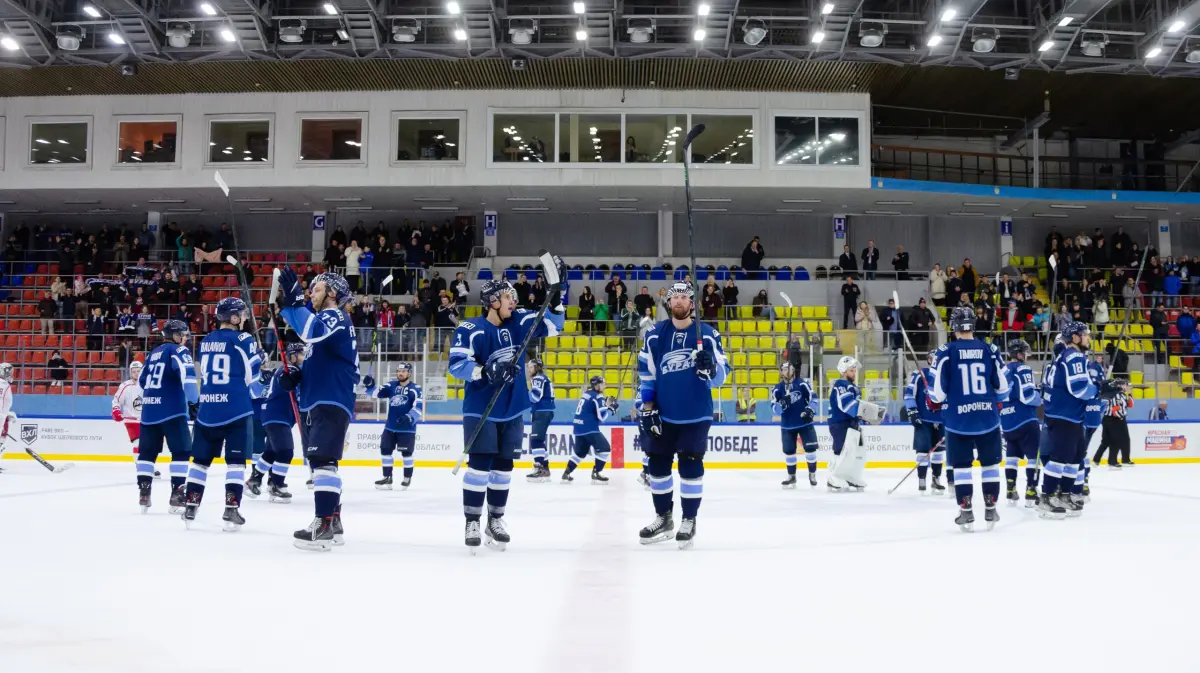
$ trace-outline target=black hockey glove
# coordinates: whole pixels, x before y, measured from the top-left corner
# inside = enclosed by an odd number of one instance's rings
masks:
[[[199,407],[199,403],[192,403],[188,402],[188,410],[189,420],[195,422],[198,417]]]
[[[912,424],[915,429],[921,426],[923,421],[922,420],[919,413],[916,409],[905,409],[908,416],[908,421]]]
[[[376,382],[373,377],[369,376],[363,377],[362,382],[364,386],[369,389],[375,387]]]
[[[788,410],[793,403],[790,394],[784,394],[780,399],[779,403],[782,410],[784,411]]]
[[[611,411],[616,412],[619,407],[619,402],[615,396],[610,396],[606,398],[605,404]]]
[[[301,371],[295,368],[291,368],[286,372],[279,376],[280,387],[286,391],[291,391],[296,389],[303,379]]]
[[[1115,379],[1105,379],[1098,384],[1099,396],[1103,399],[1111,399],[1117,395],[1121,390],[1122,381]]]
[[[280,271],[279,281],[281,293],[280,297],[284,306],[295,307],[300,307],[305,305],[304,289],[301,285],[296,273],[290,266],[286,266]]]
[[[489,385],[502,385],[514,381],[518,373],[518,368],[515,362],[511,360],[494,360],[487,363],[483,369],[483,375]]]
[[[696,373],[699,378],[705,381],[709,381],[715,376],[716,370],[716,363],[715,358],[712,352],[703,349],[699,349],[693,352]]]
[[[813,422],[814,418],[814,413],[811,407],[805,407],[801,413],[801,418],[802,422],[807,423]]]
[[[656,437],[661,437],[662,433],[662,426],[660,414],[658,410],[653,408],[644,408],[638,414],[638,421],[640,429],[643,433]]]

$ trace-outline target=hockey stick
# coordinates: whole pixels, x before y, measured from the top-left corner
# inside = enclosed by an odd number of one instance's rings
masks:
[[[1121,350],[1120,344],[1126,334],[1128,325],[1133,311],[1127,306],[1125,311],[1125,315],[1122,327],[1114,343],[1114,349],[1112,358],[1106,371],[1106,379],[1111,379],[1116,359]],[[1148,234],[1148,239],[1147,244],[1143,251],[1143,256],[1137,273],[1135,277],[1134,288],[1140,291],[1139,283],[1142,272],[1146,266],[1148,254],[1152,240]]]
[[[690,146],[695,139],[704,132],[706,128],[704,124],[697,124],[687,134],[683,143],[683,165],[685,189],[685,204],[688,227],[690,262],[693,280],[692,281],[694,299],[693,316],[695,330],[697,351],[702,349],[702,344],[700,322],[700,303],[702,299],[698,282],[699,274],[696,268],[695,247],[695,238],[693,218],[692,199],[690,191],[689,160]]]
[[[550,305],[554,298],[560,291],[558,269],[554,259],[550,253],[543,249],[538,254],[549,283],[549,289],[530,327],[512,361],[519,366],[541,324]],[[487,419],[507,384],[502,382],[496,389],[480,417],[474,430],[465,445],[462,453],[457,460],[452,470],[452,474],[457,475],[487,421]],[[485,320],[488,308],[485,307]],[[519,374],[525,376],[524,371]]]
[[[240,247],[238,243],[236,220],[233,203],[229,187],[218,171],[214,171],[214,180],[225,196],[228,208],[235,255],[227,255],[225,261],[234,267],[238,277],[241,295],[248,308],[251,333],[261,351],[262,349],[262,341],[257,332],[253,299],[246,278],[244,269],[237,259],[240,254]]]
[[[53,473],[61,473],[74,467],[76,463],[69,462],[56,466],[47,461],[31,448],[25,446],[24,451],[31,457],[41,465]],[[5,442],[10,438],[6,433],[0,440],[0,442]]]
[[[792,314],[793,302],[787,294],[781,291],[778,295],[783,299],[787,306],[786,316],[788,329],[787,334],[787,341],[785,345],[785,349],[784,358],[786,359],[790,350],[790,346],[792,342]]]
[[[887,491],[887,495],[891,495],[895,491],[917,470],[917,466],[912,467],[896,485]],[[940,447],[944,445],[945,439],[943,438],[931,449],[930,453],[934,452]]]
[[[290,374],[290,369],[286,354],[286,348],[278,327],[279,321],[283,318],[276,316],[273,325],[282,364],[285,374]],[[268,306],[273,309],[280,289],[279,283],[280,269],[274,268],[272,276],[272,284],[270,292]],[[296,397],[294,390],[288,392],[289,397],[298,429],[301,425],[300,414]]]

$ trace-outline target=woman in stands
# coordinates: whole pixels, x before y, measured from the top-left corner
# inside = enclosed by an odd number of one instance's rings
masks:
[[[590,286],[585,286],[578,300],[579,314],[579,320],[582,324],[585,333],[592,334],[593,330],[593,322],[595,319],[596,298],[592,293]]]

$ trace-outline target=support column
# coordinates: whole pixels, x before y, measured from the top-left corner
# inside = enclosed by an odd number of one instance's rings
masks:
[[[1158,233],[1156,241],[1156,246],[1160,259],[1172,255],[1170,225],[1169,219],[1161,219],[1157,221],[1158,229]]]
[[[1011,217],[1002,217],[999,222],[1000,226],[1000,266],[1011,264],[1010,260],[1013,254],[1013,221]]]
[[[673,210],[657,210],[657,256],[660,258],[667,258],[673,256]]]
[[[326,231],[327,211],[314,211],[312,217],[311,258],[315,262],[319,260],[324,262],[324,256],[326,245]]]
[[[845,214],[834,214],[832,221],[833,233],[832,256],[835,260],[840,257],[843,251],[843,246],[848,244],[848,233],[847,218]]]
[[[160,244],[162,219],[161,212],[155,211],[147,211],[147,221],[148,231],[154,236],[154,242],[149,252],[149,260],[156,261],[162,259],[160,252],[162,248]],[[1,224],[3,219],[0,219]]]

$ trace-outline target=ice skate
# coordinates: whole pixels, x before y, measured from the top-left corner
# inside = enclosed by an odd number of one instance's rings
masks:
[[[489,518],[486,526],[484,532],[487,538],[486,545],[498,551],[504,551],[510,540],[505,524],[502,518]]]
[[[1024,506],[1027,508],[1032,508],[1037,505],[1038,497],[1036,487],[1028,486],[1025,492],[1025,501]]]
[[[139,505],[142,514],[146,514],[151,506],[151,488],[147,486],[145,487],[139,487]]]
[[[1084,502],[1081,495],[1071,494],[1063,494],[1059,497],[1064,501],[1064,506],[1067,518],[1076,518],[1081,516],[1084,508]]]
[[[188,495],[181,517],[185,524],[185,528],[190,529],[192,523],[195,520],[200,502],[200,497],[199,493],[193,493]]]
[[[238,506],[231,506],[227,505],[222,518],[224,532],[237,532],[245,523],[245,519],[240,514]]]
[[[865,482],[859,483],[847,481],[848,489],[857,492],[861,492],[865,490],[866,486]]]
[[[179,514],[183,512],[185,505],[185,489],[183,485],[174,488],[169,499],[169,508],[168,510],[170,514]]]
[[[594,470],[591,474],[591,483],[594,485],[607,485],[610,481],[610,479],[602,474],[601,472]]]
[[[962,532],[973,532],[975,518],[972,507],[970,497],[966,497],[960,504],[960,511],[958,516],[956,517],[955,522],[959,527]]]
[[[400,490],[406,490],[411,484],[411,477],[404,477],[400,485]]]
[[[643,471],[639,474],[638,478],[638,482],[642,485],[645,491],[650,491],[649,477],[647,473]]]
[[[264,474],[257,469],[257,467],[252,467],[252,473],[245,483],[245,493],[253,499],[257,499],[261,494],[262,481]]]
[[[795,474],[787,476],[789,477],[780,483],[784,489],[793,490],[797,487],[797,480]]]
[[[479,520],[468,520],[466,523],[464,540],[466,545],[474,556],[481,543],[481,528]]]
[[[1065,518],[1066,514],[1066,510],[1057,495],[1053,496],[1048,496],[1043,494],[1039,497],[1038,504],[1038,513],[1039,517],[1047,519],[1060,520]]]
[[[282,503],[286,504],[291,502],[292,498],[292,494],[286,490],[286,487],[273,484],[268,484],[268,490],[269,502],[274,503]]]
[[[931,483],[931,491],[933,495],[944,495],[946,491],[946,487],[942,484],[938,476],[933,476]]]
[[[560,478],[560,484],[569,484],[573,482],[574,478],[568,473],[564,472]]]
[[[1084,503],[1090,503],[1091,499],[1090,494],[1090,486],[1086,481],[1083,486],[1082,493],[1082,498]]]
[[[1020,498],[1015,486],[1015,482],[1009,484],[1006,493],[1006,499],[1009,506],[1015,506],[1019,502]]]
[[[1130,460],[1126,461],[1123,461],[1119,464],[1123,467],[1131,467],[1136,466],[1134,462]]]
[[[549,482],[552,475],[547,465],[536,464],[533,471],[527,474],[526,477],[527,481],[531,483],[545,483]]]
[[[393,481],[392,477],[383,477],[383,478],[374,482],[376,490],[392,490],[393,486]]]
[[[696,520],[693,518],[684,518],[678,531],[675,538],[680,550],[684,550],[692,548],[696,532]]]
[[[927,487],[927,483],[926,479],[918,479],[918,490],[920,495],[927,495],[928,493]]]
[[[996,508],[996,504],[995,500],[988,496],[985,496],[985,514],[986,530],[991,531],[1000,519]],[[1010,505],[1015,503],[1010,500]],[[1015,489],[1013,492],[1015,495]]]
[[[815,488],[818,484],[815,472],[808,472],[808,480],[811,487]]]
[[[344,537],[344,531],[340,509],[335,512],[331,518],[331,523],[333,538],[333,542],[334,546],[342,546],[345,544]]]
[[[308,527],[294,532],[293,544],[297,549],[312,551],[330,551],[334,545],[333,536],[332,517],[321,518],[317,517],[310,523]]]
[[[673,515],[670,512],[657,515],[650,525],[642,529],[639,533],[640,543],[646,545],[668,540],[674,530]]]

